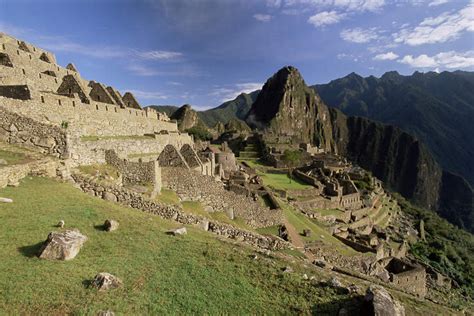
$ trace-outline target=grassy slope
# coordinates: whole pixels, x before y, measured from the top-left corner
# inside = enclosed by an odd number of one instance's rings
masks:
[[[166,235],[165,231],[174,227],[175,223],[91,197],[68,185],[45,179],[33,178],[23,182],[20,187],[0,189],[0,196],[14,198],[14,203],[0,205],[0,302],[0,310],[7,314],[62,314],[66,313],[91,314],[107,309],[126,314],[149,313],[224,313],[241,314],[263,312],[270,314],[299,311],[338,310],[331,302],[348,299],[343,295],[337,294],[331,289],[312,285],[302,280],[299,273],[282,275],[279,270],[286,263],[261,259],[254,261],[249,258],[252,250],[220,241],[210,234],[190,227],[187,237],[179,238]],[[67,227],[78,227],[89,239],[75,260],[67,262],[53,262],[41,260],[34,256],[42,242],[60,219],[64,219]],[[97,273],[105,271],[112,273],[123,279],[125,287],[105,293],[86,288],[84,284]],[[106,218],[114,218],[120,222],[119,231],[108,233],[94,227],[103,223]]]

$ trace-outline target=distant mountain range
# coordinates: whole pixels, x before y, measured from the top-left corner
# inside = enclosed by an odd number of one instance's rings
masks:
[[[461,175],[474,185],[474,72],[455,71],[438,73],[433,72],[423,73],[416,72],[410,76],[403,76],[395,72],[387,72],[380,79],[372,76],[364,78],[354,73],[326,84],[312,86],[328,106],[339,109],[348,115],[365,117],[388,124],[397,126],[420,139],[427,146],[444,169]]]

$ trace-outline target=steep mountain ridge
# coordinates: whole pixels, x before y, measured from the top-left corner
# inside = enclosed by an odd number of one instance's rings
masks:
[[[247,115],[246,120],[250,127],[257,128],[265,131],[266,134],[290,139],[294,143],[311,143],[330,151],[334,147],[329,116],[329,111],[312,89],[307,86],[298,70],[290,65],[281,69],[269,79],[267,81]]]
[[[470,72],[457,71],[437,73],[432,72],[424,73],[415,72],[412,76],[403,76],[395,72],[387,72],[380,79],[372,76],[364,78],[354,73],[326,84],[311,86],[316,90],[327,105],[341,110],[348,115],[364,116],[381,122],[397,126],[417,137],[427,145],[437,160],[445,169],[463,176],[472,184],[474,180],[474,137],[474,125],[472,121],[474,114],[474,73]]]

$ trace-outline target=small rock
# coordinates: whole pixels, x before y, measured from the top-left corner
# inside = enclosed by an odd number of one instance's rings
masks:
[[[319,267],[324,268],[328,265],[327,264],[324,260],[320,259],[315,259],[317,260],[314,260],[313,264]]]
[[[48,236],[40,251],[39,258],[53,260],[70,260],[74,258],[79,252],[84,243],[87,241],[87,237],[83,235],[77,230],[67,230],[63,232],[51,232]]]
[[[360,289],[357,285],[353,284],[351,284],[351,285],[347,287],[347,292],[348,290],[349,294],[355,294],[359,292],[360,290]]]
[[[308,237],[312,236],[311,235],[311,230],[307,229],[304,229],[303,232],[303,236]]]
[[[341,308],[338,313],[338,316],[348,316],[350,315],[347,309],[343,308]]]
[[[92,283],[92,286],[97,288],[101,291],[109,290],[110,289],[117,288],[123,285],[123,283],[119,278],[109,273],[103,272],[96,275]]]
[[[176,236],[177,235],[183,235],[187,234],[187,229],[185,227],[181,227],[181,228],[176,229],[171,232],[172,234]]]
[[[64,220],[60,220],[57,225],[57,227],[64,228],[65,224]]]
[[[0,203],[13,203],[13,200],[9,198],[6,198],[0,197]]]
[[[304,280],[308,280],[309,279],[307,275],[308,274],[303,274],[303,278]]]
[[[290,266],[286,266],[288,267],[283,268],[283,273],[292,273],[293,271],[293,270]]]
[[[0,165],[7,165],[8,164],[6,160],[2,159],[0,159]]]
[[[344,286],[343,285],[340,280],[333,276],[327,283],[332,287],[336,288],[340,288]]]
[[[113,311],[107,310],[106,311],[102,311],[98,312],[97,316],[115,316],[115,313]]]
[[[200,221],[198,226],[205,231],[208,231],[209,229],[209,221],[207,220],[204,220]]]
[[[119,226],[119,223],[116,221],[111,219],[107,219],[104,223],[104,226],[105,230],[109,232],[117,230]]]

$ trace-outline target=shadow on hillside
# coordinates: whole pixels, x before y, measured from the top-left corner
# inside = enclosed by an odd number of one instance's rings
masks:
[[[322,315],[365,315],[361,309],[363,301],[363,296],[357,296],[353,297],[350,297],[342,299],[339,299],[326,303],[317,304],[312,307],[311,315]]]
[[[37,257],[39,254],[41,248],[44,243],[44,240],[33,245],[18,247],[17,250],[23,255],[27,257]]]

